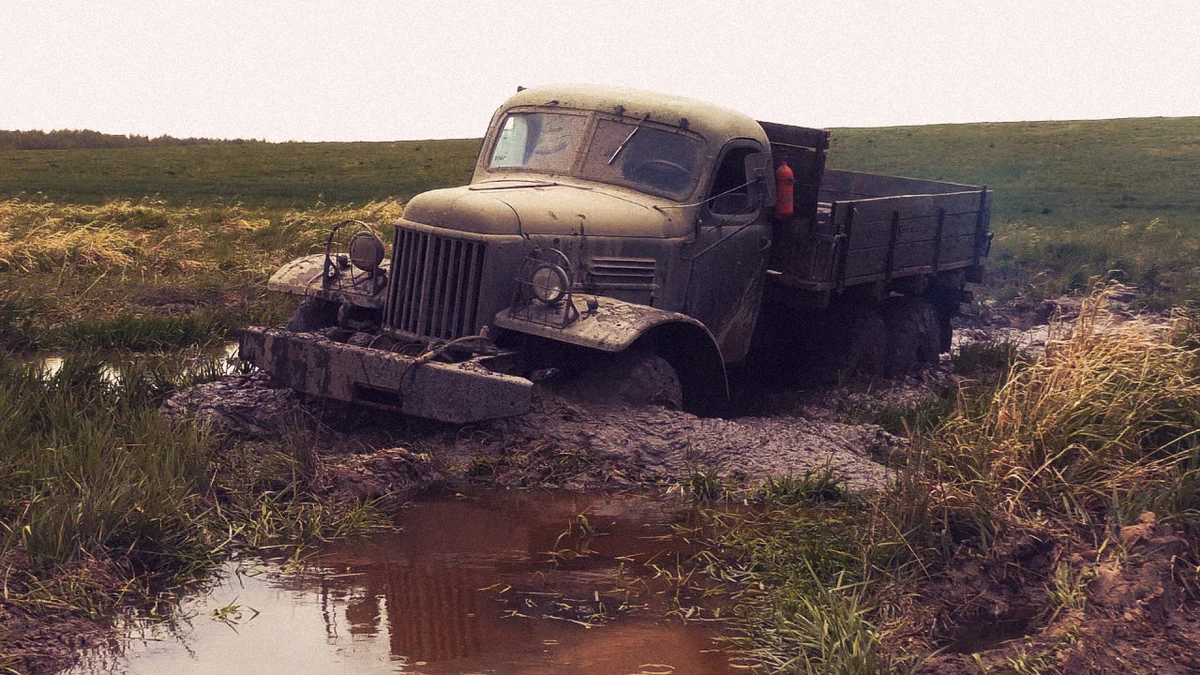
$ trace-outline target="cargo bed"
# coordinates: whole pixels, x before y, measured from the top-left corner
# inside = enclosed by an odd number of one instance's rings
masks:
[[[847,171],[824,169],[829,137],[827,131],[761,122],[768,135],[776,167],[786,161],[794,173],[795,216],[776,221],[769,277],[773,283],[802,292],[812,292],[827,300],[829,295],[857,285],[880,282],[886,285],[903,278],[962,270],[969,281],[979,281],[981,258],[986,257],[990,243],[989,222],[991,194],[985,187]]]

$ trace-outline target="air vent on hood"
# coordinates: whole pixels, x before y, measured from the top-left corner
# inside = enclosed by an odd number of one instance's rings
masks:
[[[605,257],[596,257],[591,259],[588,271],[587,284],[589,290],[618,290],[622,289],[635,290],[649,289],[655,286],[657,271],[657,262],[653,259]]]

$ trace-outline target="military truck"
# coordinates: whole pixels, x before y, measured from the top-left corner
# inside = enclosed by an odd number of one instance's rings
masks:
[[[413,198],[394,227],[389,254],[381,237],[366,223],[338,224],[322,252],[293,261],[271,276],[269,289],[306,297],[286,328],[249,327],[240,337],[240,354],[282,384],[309,394],[457,423],[521,414],[530,408],[534,380],[547,373],[582,378],[595,388],[635,403],[658,403],[705,411],[728,397],[730,372],[767,376],[799,369],[898,375],[950,348],[951,320],[967,297],[966,282],[981,282],[981,259],[988,254],[990,192],[984,187],[825,169],[830,132],[765,122],[705,102],[635,90],[577,85],[520,89],[493,116],[468,185],[426,192]]]

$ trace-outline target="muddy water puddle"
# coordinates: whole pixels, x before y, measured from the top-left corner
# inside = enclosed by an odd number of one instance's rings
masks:
[[[238,357],[238,343],[226,343],[198,350],[182,362],[182,374],[186,375],[212,371],[220,375],[231,375],[242,372],[243,364]],[[180,364],[179,353],[145,354],[132,355],[128,353],[99,351],[90,357],[98,364],[100,378],[112,384],[120,383],[124,370],[134,363],[148,364],[152,367],[165,364]],[[37,353],[27,362],[41,372],[42,378],[50,379],[62,371],[66,359],[71,357],[60,353]]]
[[[633,496],[578,495],[537,492],[473,492],[469,497],[444,491],[414,503],[397,517],[403,531],[327,546],[298,571],[269,562],[230,564],[209,592],[185,601],[175,625],[152,624],[130,631],[115,649],[91,653],[70,673],[258,673],[587,674],[670,673],[698,675],[736,672],[716,641],[717,624],[666,618],[668,613],[690,605],[669,584],[652,578],[658,570],[671,570],[687,552],[678,538],[669,537],[673,524],[687,518],[678,503]]]

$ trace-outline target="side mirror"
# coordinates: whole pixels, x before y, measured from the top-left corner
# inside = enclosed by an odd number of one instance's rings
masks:
[[[748,194],[759,199],[759,204],[773,205],[776,200],[772,157],[770,153],[759,152],[747,155],[745,159],[745,178],[748,185]]]

